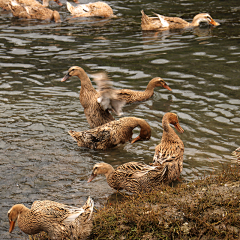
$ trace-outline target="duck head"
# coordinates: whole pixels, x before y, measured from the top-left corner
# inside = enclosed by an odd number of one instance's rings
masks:
[[[207,13],[201,13],[199,14],[198,14],[194,17],[191,25],[194,26],[206,26],[211,25],[216,26],[220,25],[219,23],[213,20],[211,16]]]
[[[79,74],[79,70],[80,72],[85,71],[80,67],[76,66],[72,66],[74,67],[69,68],[68,73],[62,78],[61,82],[63,82],[67,80],[71,77],[74,76],[78,76]]]
[[[166,123],[174,125],[174,126],[177,130],[178,132],[183,133],[184,131],[181,127],[178,120],[178,116],[174,113],[168,112],[170,113],[167,113],[164,115],[162,120],[163,126],[163,128]]]
[[[13,230],[15,226],[16,220],[17,222],[18,217],[22,212],[22,211],[25,206],[22,204],[17,204],[13,206],[8,212],[9,225],[10,225],[9,229],[9,233],[11,233]]]
[[[158,77],[154,78],[150,81],[154,81],[152,82],[154,83],[156,87],[162,87],[168,89],[169,91],[173,91],[172,90],[166,83],[162,78]]]

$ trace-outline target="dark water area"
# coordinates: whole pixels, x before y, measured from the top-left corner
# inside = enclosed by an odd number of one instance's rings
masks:
[[[8,233],[8,225],[7,212],[13,204],[22,203],[29,207],[34,200],[48,199],[72,205],[81,206],[90,195],[98,208],[115,192],[106,184],[105,176],[99,176],[88,185],[87,180],[95,163],[103,161],[116,166],[131,161],[152,162],[155,147],[160,141],[162,134],[161,120],[164,113],[170,111],[178,114],[180,123],[185,132],[179,135],[185,144],[184,167],[181,175],[182,181],[191,181],[207,175],[212,169],[221,169],[223,163],[233,163],[231,152],[240,145],[240,77],[240,11],[239,0],[219,1],[192,1],[188,0],[176,1],[105,1],[112,7],[118,18],[112,19],[86,19],[72,18],[66,7],[66,0],[62,0],[62,8],[52,2],[50,7],[59,11],[63,22],[58,24],[29,20],[14,19],[10,13],[0,11],[0,154],[0,208],[0,239],[28,239],[16,226],[12,234]],[[152,129],[152,136],[150,140],[133,144],[128,143],[105,151],[90,150],[78,147],[68,134],[68,130],[85,130],[89,128],[79,99],[80,81],[75,77],[62,84],[61,79],[69,68],[76,65],[82,67],[89,75],[103,70],[107,72],[115,88],[127,88],[137,90],[144,90],[150,79],[158,76],[164,79],[173,92],[156,87],[154,96],[145,102],[124,106],[124,116],[141,117],[149,123]],[[174,32],[142,32],[140,26],[142,9],[149,15],[153,16],[153,12],[168,16],[177,16],[189,21],[199,12],[207,12],[221,25],[214,28],[192,29]],[[134,135],[139,134],[136,128]]]

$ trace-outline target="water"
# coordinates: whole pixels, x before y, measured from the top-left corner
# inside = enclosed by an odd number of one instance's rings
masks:
[[[240,37],[239,33],[240,19],[239,0],[219,1],[192,1],[188,0],[174,1],[108,1],[118,18],[109,20],[83,19],[72,19],[65,6],[60,7],[53,3],[50,7],[59,10],[63,21],[61,24],[12,19],[11,15],[2,11],[0,17],[0,134],[1,173],[0,180],[0,208],[0,231],[1,239],[28,239],[17,227],[12,234],[8,233],[8,225],[7,212],[13,204],[20,203],[30,206],[34,200],[50,199],[72,205],[82,205],[90,194],[98,207],[114,192],[107,184],[104,176],[100,176],[88,185],[87,180],[95,163],[103,161],[111,164],[115,167],[129,161],[141,161],[148,163],[152,161],[155,147],[160,141],[162,134],[161,119],[165,112],[171,111],[178,114],[181,126],[186,131],[180,136],[185,145],[184,168],[181,176],[184,181],[191,181],[208,174],[211,169],[221,169],[223,163],[232,161],[231,152],[240,145],[239,135],[240,131],[240,92],[239,77]],[[106,151],[97,151],[79,148],[67,133],[68,130],[85,130],[89,128],[79,100],[80,81],[75,77],[64,83],[60,81],[70,66],[79,65],[89,74],[104,70],[111,77],[115,88],[125,88],[143,90],[151,78],[159,76],[164,79],[173,91],[157,88],[153,97],[145,102],[124,107],[124,115],[145,118],[152,128],[152,137],[148,142],[128,143]],[[198,12],[209,12],[214,19],[222,24],[218,28],[165,33],[142,32],[140,28],[141,8],[150,16],[153,11],[170,16],[178,16],[190,21]]]

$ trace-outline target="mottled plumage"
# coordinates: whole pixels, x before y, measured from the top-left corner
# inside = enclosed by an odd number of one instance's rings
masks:
[[[179,124],[177,115],[169,112],[164,115],[162,120],[163,132],[162,138],[160,144],[156,146],[155,150],[155,154],[153,160],[153,165],[156,166],[161,166],[166,168],[165,178],[167,182],[171,182],[177,179],[182,171],[183,167],[183,161],[184,145],[182,141],[178,136],[170,125],[170,124],[174,125],[177,130],[181,133],[185,132],[184,131]]]
[[[148,99],[153,96],[155,87],[162,87],[167,89],[171,91],[171,88],[166,84],[164,80],[159,77],[155,77],[157,78],[154,78],[149,82],[145,91],[136,91],[128,89],[125,89],[115,90],[116,95],[117,93],[117,97],[119,100],[123,100],[127,103],[130,103],[143,101]]]
[[[31,209],[27,208],[22,204],[17,204],[12,207],[8,212],[9,223],[10,225],[9,232],[11,233],[14,228],[16,220],[20,229],[25,233],[29,235],[37,234],[42,231],[47,232],[51,239],[65,239],[72,236],[80,233],[81,224],[83,224],[89,220],[90,220],[93,211],[94,201],[89,197],[84,206],[80,208],[69,206],[59,203],[52,201],[47,200],[43,201],[35,201],[32,205]]]
[[[233,156],[235,156],[237,160],[238,165],[240,166],[240,147],[239,147],[234,151],[232,152]]]
[[[61,22],[60,16],[58,12],[44,7],[42,5],[38,6],[31,5],[20,4],[15,0],[11,0],[8,5],[9,5],[11,11],[14,17],[21,18],[30,19],[34,19],[50,21]]]
[[[210,25],[217,26],[220,24],[215,21],[214,21],[210,15],[206,13],[202,13],[198,14],[194,17],[192,22],[190,23],[180,18],[176,17],[167,17],[162,15],[156,14],[154,14],[158,17],[150,17],[145,14],[143,10],[140,12],[142,13],[141,26],[142,30],[150,30],[148,31],[158,30],[179,29],[189,27],[197,27],[202,25],[202,24],[206,25]]]
[[[102,72],[103,73],[92,74],[93,80],[97,83],[98,89],[98,91],[100,95],[97,100],[98,102],[104,110],[113,110],[117,115],[121,115],[122,113],[122,108],[125,104],[126,102],[123,100],[119,99],[117,94],[117,90],[113,89],[112,87],[112,83],[108,77],[106,73]]]
[[[109,164],[105,163],[98,163],[94,165],[93,170],[88,182],[91,182],[97,175],[102,174],[106,175],[107,182],[109,186],[116,190],[120,190],[124,189],[127,191],[134,193],[146,192],[150,192],[151,190],[159,188],[162,184],[164,180],[165,168],[160,167],[156,166],[149,166],[149,165],[137,162],[131,162],[123,164],[115,169]]]
[[[77,17],[100,17],[104,18],[115,17],[115,16],[112,9],[109,5],[104,2],[100,2],[100,1],[98,2],[90,3],[86,4],[82,4],[78,5],[75,7],[68,2],[67,3],[67,8],[71,14]]]
[[[62,80],[62,82],[67,80],[68,79],[73,76],[77,76],[80,79],[81,83],[81,88],[79,97],[81,105],[83,106],[85,115],[90,126],[92,128],[100,126],[106,123],[114,120],[113,116],[111,114],[108,110],[104,110],[101,106],[97,100],[100,96],[100,95],[92,85],[91,81],[86,73],[81,67],[74,66],[69,69],[67,74],[66,74]]]
[[[111,148],[124,143],[132,140],[131,144],[132,143],[142,140],[149,140],[151,135],[151,129],[148,123],[144,120],[140,118],[132,117],[125,117],[118,120],[113,121],[92,129],[80,132],[70,131],[68,132],[78,144],[78,146],[82,147],[86,147],[92,149],[99,149],[103,150],[109,148]],[[140,134],[132,141],[133,130],[136,127],[140,127]]]

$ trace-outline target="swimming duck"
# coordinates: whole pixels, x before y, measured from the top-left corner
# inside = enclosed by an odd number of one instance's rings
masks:
[[[75,7],[68,2],[67,3],[67,8],[71,14],[75,16],[76,17],[99,17],[106,18],[115,17],[115,16],[112,9],[109,5],[104,2],[99,1],[99,2],[90,3],[86,4],[82,4],[78,5]]]
[[[58,12],[54,10],[54,11],[50,9],[46,8],[41,5],[42,6],[35,6],[20,4],[15,0],[11,0],[8,5],[9,5],[11,11],[14,17],[21,18],[32,19],[45,20],[50,21],[61,22],[60,16]]]
[[[100,126],[108,122],[115,120],[111,114],[108,109],[104,110],[99,103],[97,99],[101,96],[92,85],[91,81],[86,73],[82,68],[77,66],[74,66],[69,69],[67,74],[63,77],[61,81],[65,81],[71,77],[76,76],[80,79],[81,83],[81,88],[79,97],[81,105],[83,106],[85,115],[90,126],[92,128]]]
[[[40,7],[45,6],[43,7],[48,7],[49,3],[49,1],[52,1],[50,0],[42,0],[43,4],[40,4],[38,1],[34,0],[16,0],[17,3],[26,5]],[[11,0],[0,0],[0,8],[2,8],[6,10],[10,10],[10,7],[8,5]],[[61,6],[62,4],[58,1],[60,0],[54,0],[57,4]]]
[[[181,133],[185,132],[184,131],[181,127],[179,123],[177,115],[173,113],[169,112],[164,115],[162,120],[163,132],[162,138],[160,144],[156,146],[155,150],[155,154],[153,160],[153,164],[151,165],[166,167],[167,169],[165,175],[166,182],[171,182],[177,179],[182,171],[183,167],[183,161],[184,145],[182,141],[170,125],[171,124]]]
[[[86,147],[92,149],[99,149],[103,150],[114,147],[121,143],[124,143],[128,141],[132,143],[143,140],[149,140],[151,136],[151,129],[148,123],[144,120],[140,118],[132,117],[125,117],[118,120],[113,121],[92,129],[80,132],[73,131],[69,131],[69,133],[78,144],[78,146],[82,147]],[[140,127],[140,134],[136,138],[132,140],[133,130],[136,127]]]
[[[25,233],[29,235],[37,234],[42,231],[47,232],[51,239],[63,240],[72,235],[72,229],[79,227],[79,223],[83,224],[88,221],[89,221],[92,215],[94,203],[90,196],[83,207],[79,208],[66,205],[56,202],[47,200],[41,201],[35,201],[32,205],[31,210],[22,204],[17,204],[12,207],[8,212],[8,217],[10,226],[9,230],[10,234],[13,230],[16,222],[17,221],[20,229]]]
[[[240,167],[240,147],[239,147],[234,151],[232,153],[235,157],[236,155],[237,161],[237,162],[239,165]]]
[[[171,90],[171,89],[165,82],[162,78],[158,77],[157,77],[155,78],[154,78],[149,82],[145,91],[136,91],[128,89],[124,89],[116,90],[115,93],[117,94],[117,98],[120,100],[124,100],[127,104],[135,102],[138,102],[146,100],[153,96],[155,87],[162,87],[168,89],[170,92]]]
[[[127,191],[132,193],[149,192],[160,187],[162,185],[165,172],[164,168],[157,166],[151,166],[143,163],[135,162],[129,162],[119,166],[115,170],[110,164],[104,163],[98,163],[94,165],[92,173],[87,182],[91,182],[97,175],[102,174],[106,175],[107,182],[110,187],[116,190],[120,190],[124,189]]]
[[[189,23],[182,19],[177,17],[167,17],[162,15],[156,14],[154,14],[158,17],[150,17],[145,14],[143,10],[140,12],[142,13],[141,26],[142,30],[150,30],[148,31],[158,30],[179,29],[189,27],[197,27],[203,25],[201,24],[207,25],[211,25],[216,26],[220,25],[220,24],[213,20],[211,16],[207,13],[201,13],[196,15],[191,23]]]

